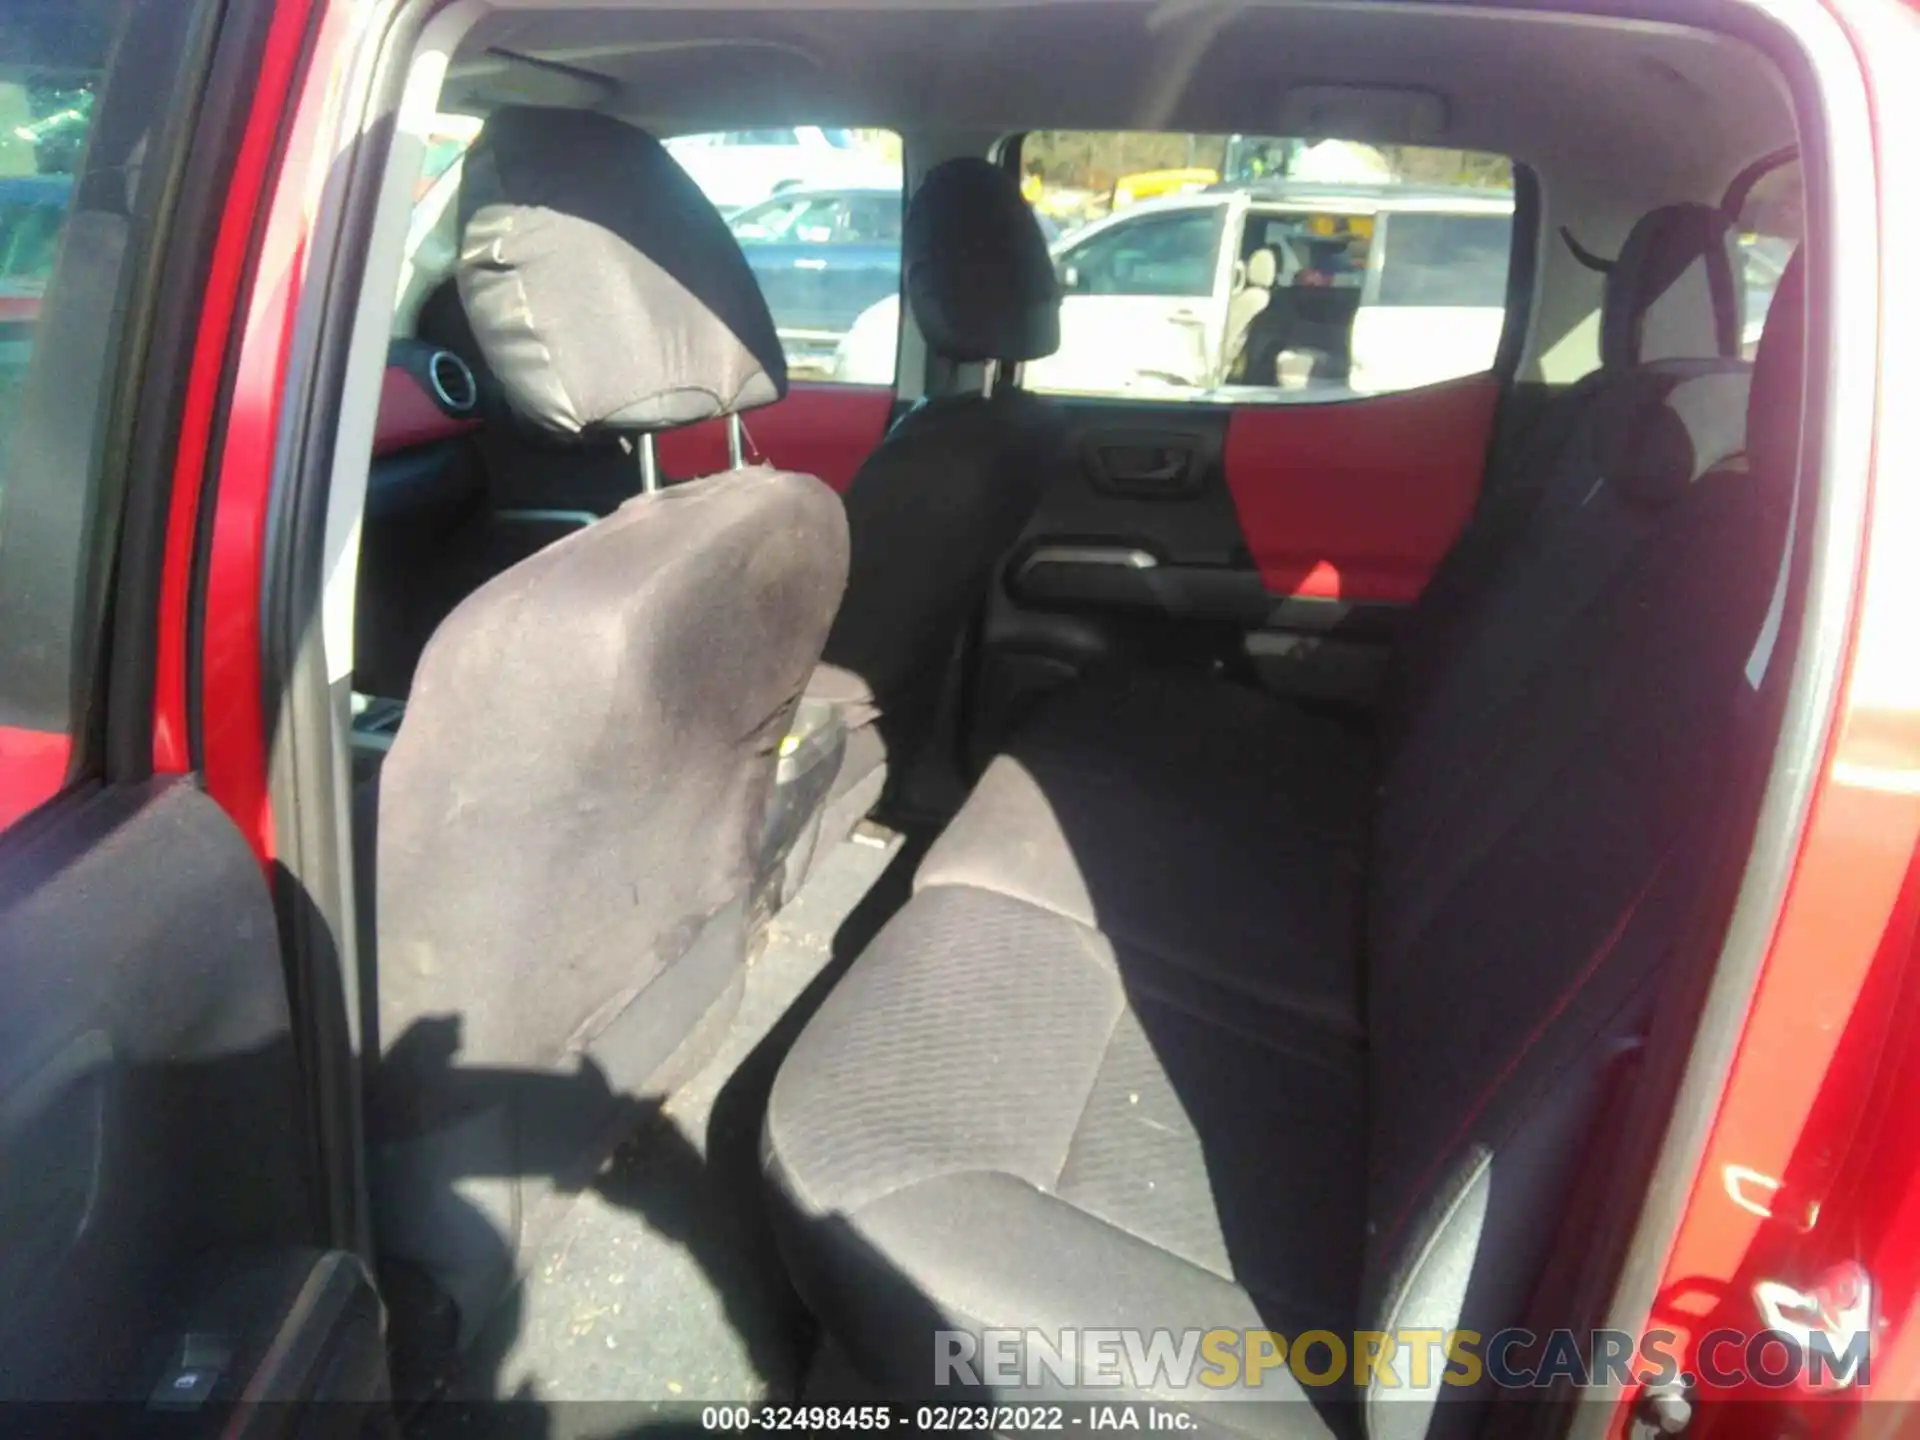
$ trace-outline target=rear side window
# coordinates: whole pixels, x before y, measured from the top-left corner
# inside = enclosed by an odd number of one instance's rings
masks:
[[[670,152],[722,212],[758,280],[795,380],[891,385],[895,379],[903,192],[900,136],[887,130],[796,128],[674,137],[666,142]]]
[[[103,465],[112,398],[123,381],[123,340],[166,166],[149,162],[168,112],[187,89],[179,81],[179,47],[192,21],[190,3],[76,5],[50,2],[0,6],[0,826],[54,795],[76,765],[75,743],[84,730],[97,661],[112,527],[103,511]]]
[[[1725,203],[1735,215],[1743,294],[1742,347],[1745,358],[1753,359],[1765,327],[1773,295],[1787,263],[1804,236],[1803,183],[1799,159],[1789,156],[1762,163],[1737,180]]]
[[[1513,164],[1487,153],[1274,136],[1048,131],[1023,136],[1020,153],[1024,190],[1048,230],[1063,298],[1061,347],[1025,368],[1025,384],[1042,391],[1233,404],[1292,403],[1409,389],[1490,370],[1505,327],[1513,239]]]

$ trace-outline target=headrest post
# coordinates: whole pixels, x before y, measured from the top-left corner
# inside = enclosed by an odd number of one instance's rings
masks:
[[[743,423],[738,413],[730,413],[727,418],[728,424],[728,448],[730,469],[742,469],[745,464],[745,435]]]
[[[648,494],[656,493],[661,488],[654,437],[650,431],[638,436],[636,446],[641,476],[642,492]]]
[[[982,366],[982,386],[981,393],[983,398],[992,398],[996,388],[1000,364],[998,360],[986,360]]]

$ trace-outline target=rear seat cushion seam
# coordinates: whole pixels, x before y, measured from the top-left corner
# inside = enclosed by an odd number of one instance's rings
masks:
[[[1207,1027],[1235,1037],[1272,1054],[1303,1063],[1343,1078],[1348,1078],[1339,1066],[1327,1057],[1296,1046],[1279,1043],[1284,1037],[1247,1030],[1199,1009],[1149,982],[1128,986],[1130,993],[1143,1000],[1184,1016]],[[1337,1042],[1351,1044],[1351,1055],[1357,1065],[1363,1060],[1365,1052],[1357,1037],[1350,1037],[1330,1029],[1317,1031]],[[1312,1017],[1290,1007],[1273,1007],[1286,1010],[1285,1022],[1304,1021],[1311,1023]]]
[[[1315,1023],[1333,1037],[1352,1043],[1360,1040],[1355,1026],[1333,1027],[1322,1014],[1297,1004],[1264,996],[1228,979],[1196,969],[1186,961],[1131,935],[1115,934],[1066,911],[1043,897],[1013,894],[965,881],[938,881],[915,889],[915,895],[941,889],[969,890],[1027,906],[1072,925],[1081,934],[1098,934],[1117,951],[1124,948],[1205,984],[1215,986],[1237,998],[1282,1012],[1290,1019]],[[1091,959],[1119,979],[1118,956],[1111,965],[1088,947]],[[1189,1007],[1177,1007],[1204,1019]],[[1137,987],[1148,992],[1154,988],[1149,985]],[[1154,998],[1165,1000],[1164,994],[1156,992]]]
[[[862,1212],[886,1200],[897,1198],[925,1185],[970,1177],[996,1177],[1012,1180],[1029,1188],[1033,1193],[1071,1209],[1074,1213],[1131,1241],[1173,1259],[1199,1273],[1239,1289],[1251,1297],[1266,1298],[1296,1313],[1310,1313],[1312,1306],[1265,1288],[1255,1288],[1233,1275],[1221,1273],[1074,1201],[1053,1190],[1045,1189],[1010,1171],[990,1168],[967,1167],[912,1179],[843,1213],[849,1221],[857,1222]]]

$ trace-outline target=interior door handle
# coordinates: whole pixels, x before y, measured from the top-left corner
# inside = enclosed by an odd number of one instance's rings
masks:
[[[1152,460],[1120,460],[1109,458],[1105,468],[1108,478],[1121,483],[1169,484],[1183,478],[1192,457],[1186,452],[1154,451]]]
[[[1111,437],[1090,444],[1086,457],[1089,475],[1097,489],[1145,498],[1178,498],[1198,490],[1202,475],[1197,448],[1181,439],[1163,436],[1143,435],[1139,439]]]

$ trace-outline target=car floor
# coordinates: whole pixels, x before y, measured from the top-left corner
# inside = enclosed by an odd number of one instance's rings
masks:
[[[767,1098],[781,1057],[833,981],[905,897],[921,845],[899,835],[859,835],[825,855],[796,898],[771,922],[764,947],[749,965],[738,1015],[709,1063],[651,1112],[539,1247],[528,1278],[501,1307],[442,1399],[418,1411],[409,1430],[416,1437],[486,1434],[554,1440],[697,1430],[698,1403],[796,1399],[813,1345],[813,1326],[788,1285],[763,1217],[758,1141]]]

